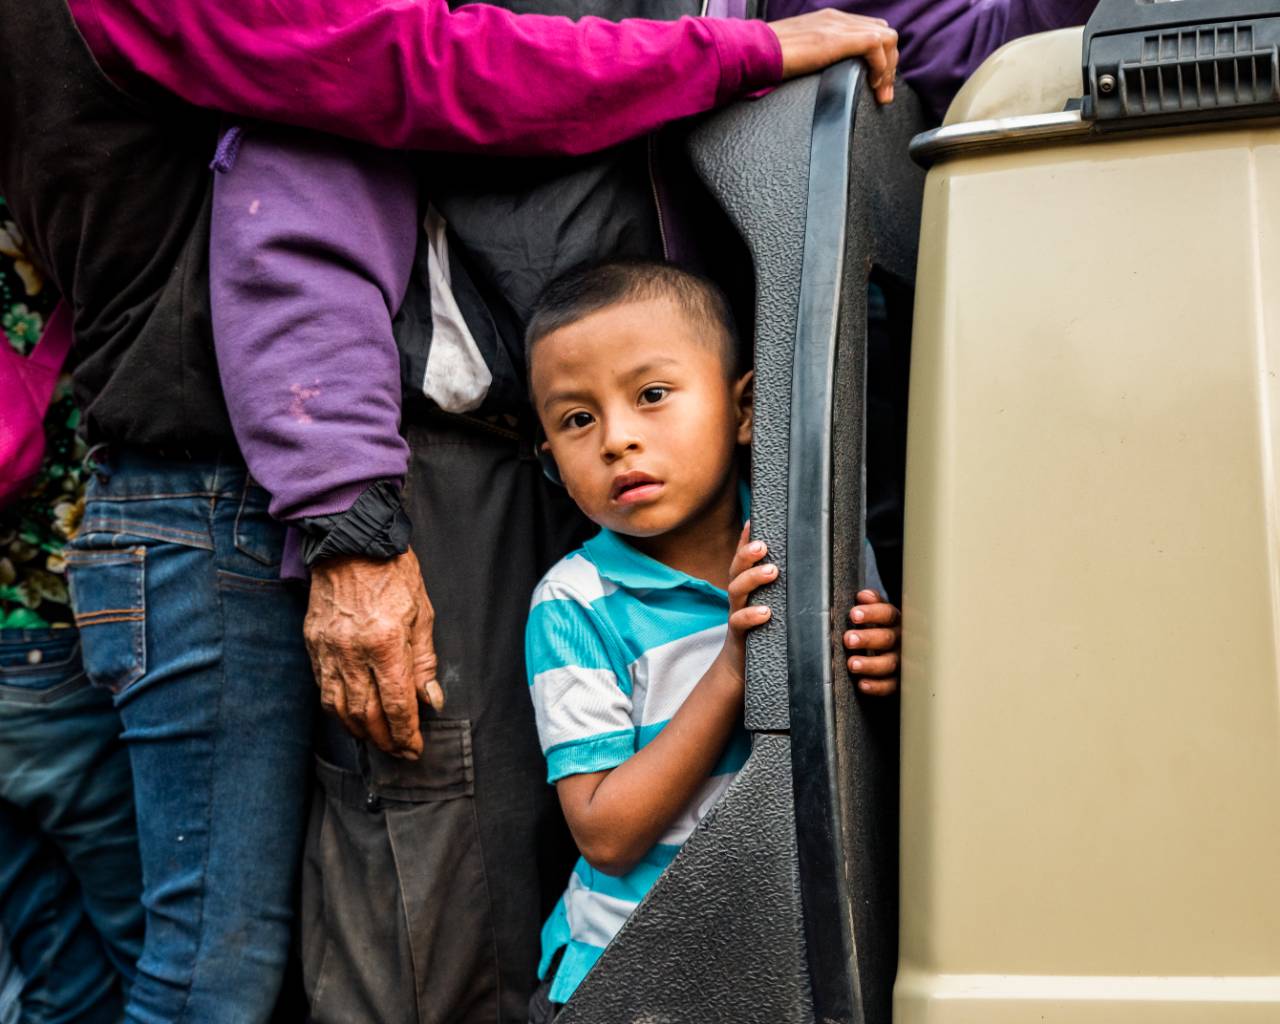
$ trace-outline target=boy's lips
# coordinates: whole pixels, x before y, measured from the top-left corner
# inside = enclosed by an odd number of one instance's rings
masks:
[[[663,483],[650,475],[640,472],[629,472],[616,477],[611,485],[610,500],[620,504],[633,504],[653,497],[662,489]]]

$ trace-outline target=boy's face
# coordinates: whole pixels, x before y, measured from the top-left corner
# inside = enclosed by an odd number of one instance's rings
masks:
[[[689,525],[734,486],[736,448],[751,440],[750,374],[735,380],[727,374],[716,325],[693,322],[674,301],[661,298],[617,304],[543,337],[532,350],[531,381],[535,404],[564,484],[579,507],[596,523],[629,537],[654,537]]]

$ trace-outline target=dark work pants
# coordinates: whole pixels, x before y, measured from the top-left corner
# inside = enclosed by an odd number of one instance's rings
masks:
[[[465,419],[441,419],[409,427],[412,461],[405,494],[426,586],[436,612],[435,642],[447,705],[439,717],[424,708],[425,755],[416,764],[394,759],[351,739],[331,722],[323,730],[304,870],[303,959],[312,1017],[319,1024],[376,1021],[380,1024],[525,1024],[535,979],[541,925],[567,881],[575,854],[545,774],[524,672],[523,633],[532,589],[546,569],[587,535],[588,527],[563,490],[548,483],[519,437]]]

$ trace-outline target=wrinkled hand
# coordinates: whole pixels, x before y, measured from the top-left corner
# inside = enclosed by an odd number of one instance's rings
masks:
[[[423,751],[418,702],[421,698],[439,712],[444,707],[444,694],[436,678],[437,667],[433,641],[433,613],[416,556],[410,551],[387,562],[352,557],[327,560],[313,569],[304,633],[324,708],[338,717],[350,732],[392,755],[415,761]]]
[[[901,640],[900,616],[897,607],[884,601],[874,590],[863,590],[856,595],[856,603],[849,616],[854,628],[846,632],[843,638],[845,648],[854,653],[847,660],[849,671],[859,678],[859,689],[870,696],[888,696],[898,689],[899,651]]]
[[[879,103],[892,102],[898,61],[898,34],[882,19],[826,9],[772,22],[770,26],[778,37],[782,49],[783,79],[789,79],[815,72],[844,59],[859,57],[868,62],[870,82]]]
[[[771,564],[758,565],[768,552],[764,541],[750,541],[750,522],[743,527],[738,547],[730,568],[730,582],[728,588],[730,603],[729,626],[722,657],[741,680],[745,672],[745,639],[748,632],[768,622],[772,613],[767,606],[749,604],[748,600],[753,592],[778,579],[778,568]]]

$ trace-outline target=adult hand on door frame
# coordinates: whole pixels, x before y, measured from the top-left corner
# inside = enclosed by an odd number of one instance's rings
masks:
[[[782,48],[783,78],[788,79],[816,72],[841,60],[852,58],[863,58],[869,67],[869,81],[880,103],[892,102],[898,62],[898,33],[883,19],[851,14],[830,8],[770,23]]]

